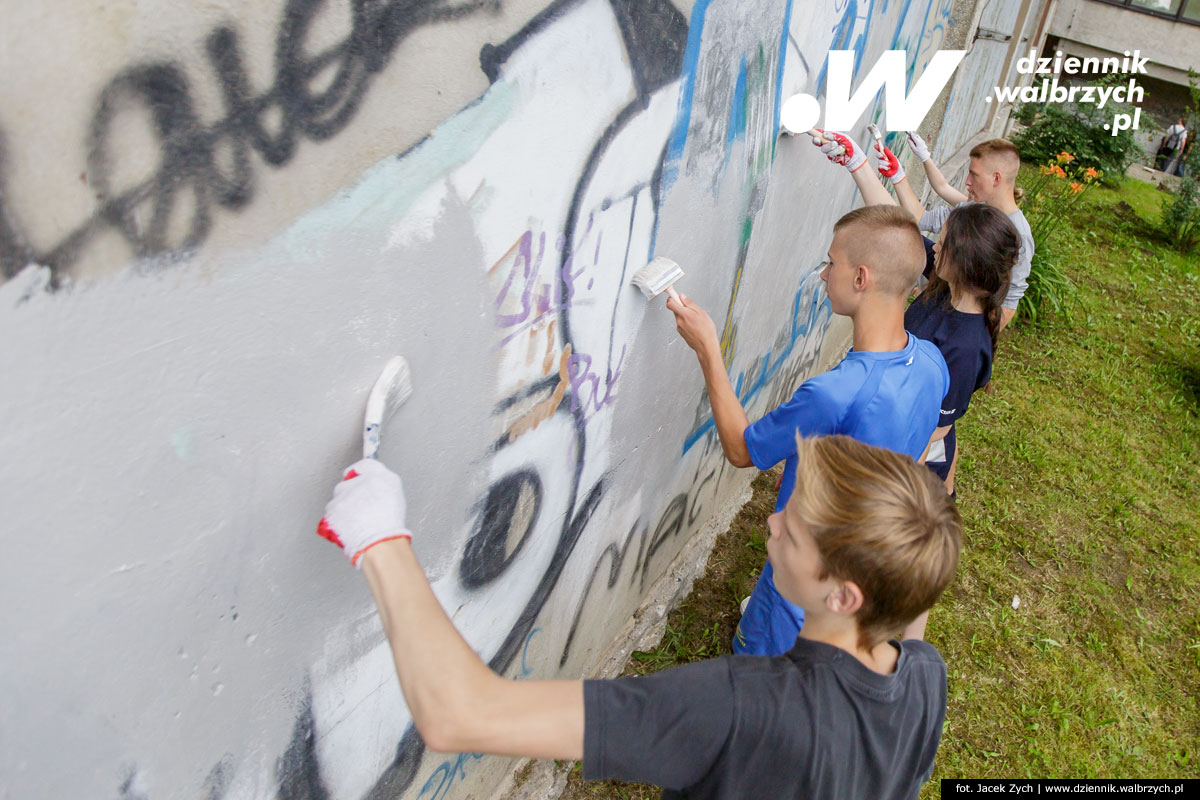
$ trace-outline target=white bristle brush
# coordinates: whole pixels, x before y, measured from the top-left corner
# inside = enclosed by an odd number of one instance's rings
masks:
[[[674,300],[679,301],[679,296],[673,285],[684,276],[684,272],[677,263],[670,259],[659,255],[632,276],[631,282],[640,289],[649,300],[666,291]]]
[[[381,435],[381,424],[388,410],[398,407],[408,399],[413,390],[411,375],[408,363],[403,356],[393,356],[386,364],[368,396],[363,427],[363,458],[377,458]]]
[[[879,127],[872,123],[868,125],[868,131],[875,140],[879,148],[881,153],[884,147],[883,140]]]

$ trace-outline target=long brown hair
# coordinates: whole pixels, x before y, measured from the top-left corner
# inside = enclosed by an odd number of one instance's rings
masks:
[[[942,229],[937,265],[948,264],[951,278],[958,292],[970,292],[980,297],[986,324],[994,349],[1001,320],[1001,306],[1007,294],[1013,267],[1018,259],[1021,245],[1020,237],[1012,221],[996,208],[979,202],[956,207],[949,215]],[[951,285],[940,276],[936,267],[922,294],[951,304]]]

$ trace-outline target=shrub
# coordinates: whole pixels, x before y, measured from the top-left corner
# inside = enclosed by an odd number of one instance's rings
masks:
[[[1200,242],[1200,187],[1193,168],[1182,181],[1172,197],[1164,203],[1162,214],[1161,229],[1167,240],[1181,252],[1190,253]]]
[[[1019,318],[1035,323],[1045,314],[1056,314],[1069,318],[1077,301],[1079,291],[1071,279],[1060,269],[1054,256],[1055,242],[1060,225],[1095,183],[1103,178],[1103,173],[1094,167],[1081,165],[1073,154],[1062,151],[1040,166],[1037,179],[1026,188],[1022,209],[1029,223],[1035,244],[1027,290],[1018,309]]]

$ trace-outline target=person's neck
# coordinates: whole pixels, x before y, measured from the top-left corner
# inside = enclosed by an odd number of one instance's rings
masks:
[[[1010,190],[991,200],[988,204],[1007,215],[1011,214],[1018,210],[1018,206],[1015,200],[1014,193]]]
[[[951,286],[951,304],[954,309],[963,313],[974,314],[981,314],[984,310],[981,299],[973,293],[964,291]]]
[[[898,651],[886,641],[867,648],[860,647],[857,626],[851,618],[825,619],[807,613],[804,625],[799,635],[803,638],[824,643],[841,649],[849,653],[870,670],[879,674],[888,675],[895,671],[899,655]]]
[[[853,347],[856,352],[889,352],[903,350],[908,344],[908,335],[904,328],[903,307],[891,298],[884,300],[865,298],[853,315]]]

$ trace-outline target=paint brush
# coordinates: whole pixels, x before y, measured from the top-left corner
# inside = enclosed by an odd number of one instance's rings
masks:
[[[879,127],[872,123],[868,125],[868,131],[875,140],[879,148],[881,153],[884,147],[883,140]]]
[[[363,434],[363,458],[377,458],[381,435],[381,424],[388,410],[398,407],[408,399],[413,390],[411,375],[408,363],[403,356],[393,356],[386,364],[368,396],[364,417]]]
[[[633,275],[631,282],[640,289],[649,300],[666,291],[674,300],[679,301],[679,296],[673,285],[684,276],[684,272],[677,263],[666,257],[658,256]]]

